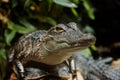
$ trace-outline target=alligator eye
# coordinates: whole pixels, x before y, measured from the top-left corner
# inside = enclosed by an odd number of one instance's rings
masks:
[[[57,30],[55,31],[61,33],[64,32],[66,31],[64,29],[60,27],[56,27],[55,29]]]

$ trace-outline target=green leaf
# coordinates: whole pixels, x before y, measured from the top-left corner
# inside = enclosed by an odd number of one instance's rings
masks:
[[[52,25],[56,25],[56,21],[53,19],[49,17],[46,17],[46,21]]]
[[[53,0],[47,0],[48,2],[48,4],[52,4],[53,2]]]
[[[68,0],[53,0],[53,2],[62,6],[69,7],[71,7],[72,9],[72,7],[76,8],[78,6],[72,2],[71,2]]]
[[[0,76],[0,80],[4,80],[6,69],[5,71],[6,67],[7,59],[6,55],[5,50],[6,49],[2,48],[0,50],[0,70],[2,74]]]
[[[94,12],[94,11],[91,5],[90,4],[89,0],[81,0],[83,1],[83,5],[85,8],[87,12],[89,17],[93,20],[95,19]]]
[[[26,20],[24,19],[19,19],[19,22],[23,25],[28,29],[29,29],[30,32],[36,30],[36,28]]]
[[[5,30],[4,34],[6,43],[8,44],[6,45],[10,45],[11,42],[15,36],[16,32],[17,31],[11,31]]]
[[[53,18],[49,17],[41,17],[38,19],[42,22],[48,23],[52,25],[56,25],[56,22]]]
[[[73,8],[71,8],[72,13],[77,17],[78,17],[78,15],[77,11]]]
[[[18,5],[18,1],[16,0],[12,0],[12,8],[16,7]]]
[[[0,42],[0,48],[4,48],[6,44],[2,42]]]
[[[31,28],[31,26],[27,26],[27,27],[23,25],[24,26],[16,24],[9,20],[8,23],[8,28],[11,30],[15,31],[19,33],[24,34],[34,31],[36,29]],[[29,24],[25,24],[23,21],[23,24],[27,25]]]
[[[87,24],[83,30],[83,32],[85,32],[94,34],[95,32],[93,28],[90,26],[88,25]]]
[[[1,50],[0,48],[0,59],[6,59],[5,50],[3,47]]]
[[[91,46],[92,50],[97,51],[97,47],[94,45]]]
[[[80,53],[85,55],[92,56],[92,54],[89,48],[85,48],[87,49],[82,50]]]
[[[53,3],[53,0],[46,0],[48,1],[49,9],[47,10],[50,10]]]
[[[79,4],[80,0],[69,0],[77,4]]]
[[[32,2],[32,0],[26,0],[24,6],[24,8],[28,7]]]

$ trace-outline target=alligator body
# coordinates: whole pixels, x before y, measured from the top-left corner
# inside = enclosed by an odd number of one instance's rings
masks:
[[[74,22],[71,22],[65,25],[63,24],[59,24],[51,28],[47,31],[45,30],[41,30],[30,33],[21,37],[15,45],[11,51],[9,57],[9,64],[8,66],[12,64],[15,64],[17,72],[16,72],[18,77],[20,80],[25,79],[24,69],[24,65],[28,62],[33,61],[46,64],[47,65],[57,65],[62,63],[69,58],[74,54],[90,46],[95,43],[95,37],[93,35],[87,34],[82,33]]]
[[[106,59],[101,61],[96,61],[92,58],[79,54],[75,54],[77,55],[74,55],[74,60],[75,58],[77,68],[83,75],[86,80],[120,80],[120,70],[113,67],[105,63],[109,61],[110,60]]]
[[[19,80],[26,80],[24,67],[25,67],[26,64],[32,61],[37,62],[41,64],[45,64],[46,65],[41,65],[51,69],[51,66],[55,66],[57,67],[68,59],[72,56],[76,64],[76,69],[80,71],[82,71],[81,72],[86,80],[120,80],[120,70],[118,70],[106,64],[101,61],[102,62],[97,62],[92,59],[85,56],[79,54],[75,54],[88,47],[95,43],[95,37],[89,34],[85,34],[80,31],[77,26],[76,23],[72,22],[66,25],[62,24],[59,24],[54,27],[50,28],[47,32],[46,30],[41,30],[30,33],[21,37],[15,45],[11,51],[9,56],[8,73],[10,73],[10,69],[13,64],[15,64],[14,70]],[[63,68],[58,69],[58,71],[64,70],[64,66]],[[5,79],[6,80],[8,80],[9,75],[7,75]],[[68,71],[70,70],[66,69],[67,72],[64,73],[66,73],[70,72]],[[43,72],[39,72],[43,74],[45,73]],[[62,74],[63,71],[59,73]],[[52,73],[53,71],[49,72]],[[42,69],[43,71],[45,70],[43,69]],[[41,66],[40,64],[39,66]],[[47,72],[46,70],[45,72]]]

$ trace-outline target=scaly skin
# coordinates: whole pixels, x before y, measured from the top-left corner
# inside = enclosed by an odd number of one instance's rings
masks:
[[[20,71],[18,71],[18,76],[19,74],[21,79],[22,78],[24,77],[24,64],[25,64],[30,61],[34,61],[42,63],[49,65],[55,65],[59,64],[63,62],[69,58],[74,54],[79,51],[84,49],[90,46],[95,43],[95,37],[89,34],[83,34],[78,28],[76,24],[77,23],[71,22],[66,25],[62,24],[59,24],[51,28],[47,31],[43,30],[35,31],[37,32],[30,33],[20,38],[16,44],[11,51],[11,53],[9,57],[10,58],[9,61],[16,64],[16,68]]]
[[[105,64],[105,62],[108,62],[104,60],[99,62],[96,61],[92,58],[90,58],[86,56],[84,56],[80,54],[76,54],[75,56],[74,54],[74,58],[76,62],[77,69],[81,71],[83,75],[86,80],[120,80],[120,70],[113,67],[109,65]]]

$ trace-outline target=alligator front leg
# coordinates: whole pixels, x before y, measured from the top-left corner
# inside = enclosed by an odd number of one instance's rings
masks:
[[[24,68],[22,64],[19,60],[15,60],[15,67],[14,71],[16,74],[18,79],[21,80],[27,80],[25,77],[25,75]]]

